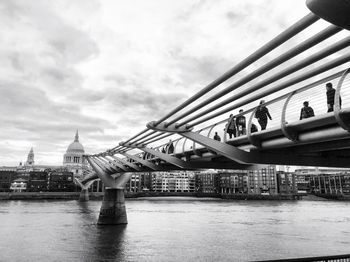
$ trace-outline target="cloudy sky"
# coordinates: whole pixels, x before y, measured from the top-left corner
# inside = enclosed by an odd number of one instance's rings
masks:
[[[25,161],[30,148],[34,148],[36,164],[61,164],[63,155],[69,143],[73,141],[76,128],[80,134],[80,140],[88,153],[94,153],[107,149],[144,129],[147,122],[158,119],[233,66],[248,55],[309,12],[303,1],[287,0],[218,0],[214,1],[198,0],[132,0],[128,1],[106,0],[1,0],[0,5],[0,113],[0,165],[17,165],[21,160]]]

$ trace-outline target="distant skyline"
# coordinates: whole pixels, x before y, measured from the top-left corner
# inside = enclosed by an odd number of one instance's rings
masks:
[[[2,0],[0,4],[0,27],[1,31],[0,58],[1,71],[0,80],[0,121],[1,125],[0,140],[0,165],[17,165],[21,161],[25,161],[29,150],[33,146],[36,164],[59,165],[68,146],[74,139],[75,131],[79,130],[80,140],[87,153],[96,153],[111,147],[144,129],[147,122],[158,119],[219,76],[309,12],[303,1],[287,0],[256,0],[246,1],[230,0],[206,1],[170,0],[146,1],[84,0],[72,1],[34,0]]]

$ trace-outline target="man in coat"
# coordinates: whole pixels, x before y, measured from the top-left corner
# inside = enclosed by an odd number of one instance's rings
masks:
[[[256,117],[261,127],[261,130],[265,130],[267,125],[268,119],[272,120],[272,118],[269,112],[269,111],[265,105],[264,107],[265,101],[263,100],[261,100],[259,105],[255,113],[255,119]]]

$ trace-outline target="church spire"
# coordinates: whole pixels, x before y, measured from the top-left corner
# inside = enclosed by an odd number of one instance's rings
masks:
[[[76,131],[75,138],[74,142],[79,142],[79,138],[78,129]]]
[[[28,154],[26,164],[29,165],[34,165],[34,156],[33,147],[31,147],[30,152]]]

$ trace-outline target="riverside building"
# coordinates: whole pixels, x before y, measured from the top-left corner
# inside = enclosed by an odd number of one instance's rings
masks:
[[[149,192],[152,186],[151,181],[151,177],[150,173],[133,173],[129,181],[126,183],[125,188],[125,192],[135,193],[138,192]]]
[[[152,191],[157,192],[195,192],[195,174],[192,172],[186,172],[180,171],[178,172],[157,172],[152,174]]]
[[[220,185],[220,178],[218,174],[218,171],[214,170],[210,171],[205,171],[197,172],[196,175],[196,191],[201,193],[208,194],[217,194],[221,192]]]
[[[220,193],[225,195],[226,194],[267,194],[271,195],[278,194],[277,179],[275,166],[267,166],[259,169],[249,170],[231,170],[221,171],[218,173],[220,182]]]
[[[338,195],[349,196],[350,198],[350,173],[346,172],[340,172],[336,174],[321,174],[317,176],[312,176],[310,179],[310,184],[311,192],[322,195],[322,194],[327,195]]]

